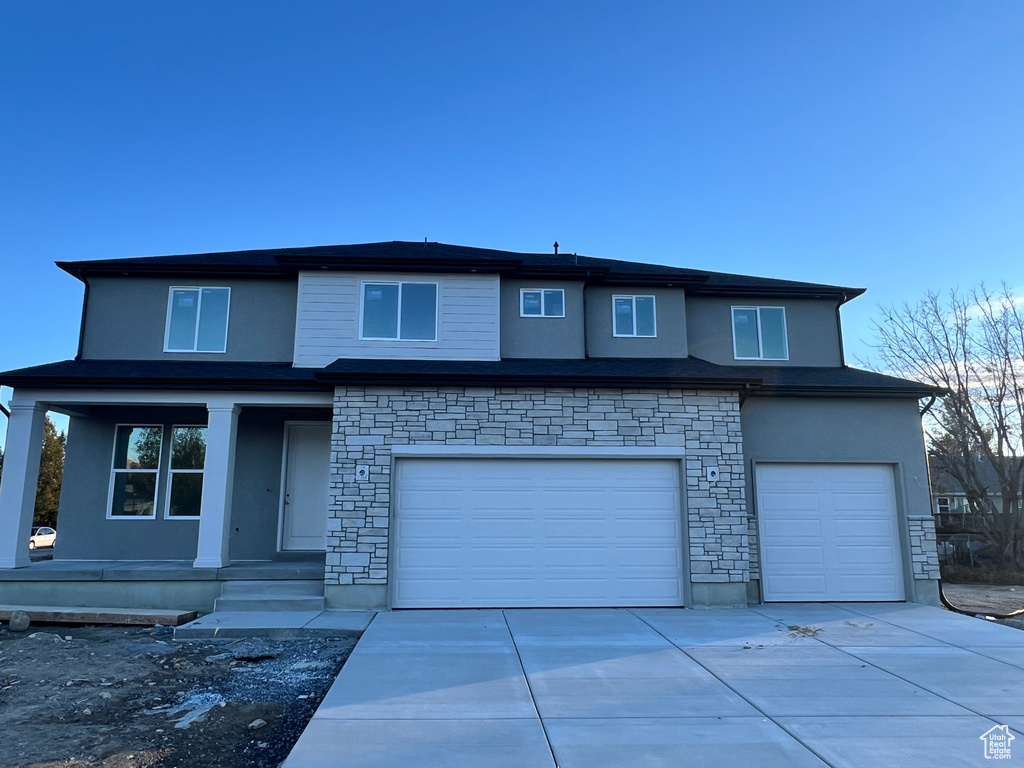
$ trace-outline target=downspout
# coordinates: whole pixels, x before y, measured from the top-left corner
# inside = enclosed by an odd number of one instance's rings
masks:
[[[835,311],[839,343],[840,365],[842,367],[846,367],[842,327],[840,315],[840,307],[849,300],[848,295],[844,292],[836,306]]]
[[[920,411],[919,415],[922,417],[927,414],[936,401],[937,399],[937,395],[932,395],[929,401],[921,411]]]
[[[744,383],[744,389],[740,393],[738,403],[739,409],[741,409],[746,401],[751,391],[751,387],[749,383]]]
[[[588,312],[588,284],[585,280],[583,287],[583,302],[582,306],[583,324],[583,355],[584,359],[589,359],[588,340],[589,329]]]
[[[74,360],[81,360],[83,351],[85,330],[85,326],[90,290],[90,286],[87,278],[84,275],[79,277],[85,285],[84,292],[79,337],[77,354]]]

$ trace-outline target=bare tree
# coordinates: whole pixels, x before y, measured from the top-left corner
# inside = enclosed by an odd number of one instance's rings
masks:
[[[876,327],[875,345],[883,370],[945,388],[949,393],[930,409],[925,422],[933,464],[940,466],[963,487],[970,511],[982,516],[991,537],[1000,549],[1006,565],[1019,569],[1024,567],[1024,450],[1021,427],[1024,422],[1024,319],[1019,300],[1006,284],[993,293],[982,284],[965,293],[954,290],[945,296],[931,292],[915,305],[907,304],[881,309],[884,318]],[[990,465],[996,480],[991,482],[992,473],[979,471],[981,461]]]

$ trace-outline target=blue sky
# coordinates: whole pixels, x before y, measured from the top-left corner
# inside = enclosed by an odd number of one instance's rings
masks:
[[[1024,287],[1024,4],[1017,2],[524,2],[103,2],[33,2],[0,4],[0,370],[64,359],[75,355],[83,288],[53,261],[419,238],[510,250],[547,251],[557,238],[563,251],[869,288],[843,312],[850,358],[864,357],[877,305],[917,299],[925,290],[1001,281]]]

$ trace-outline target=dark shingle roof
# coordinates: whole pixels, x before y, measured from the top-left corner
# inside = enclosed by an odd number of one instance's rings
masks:
[[[508,359],[497,361],[468,361],[340,359],[323,369],[293,367],[287,363],[174,361],[72,360],[0,373],[0,383],[14,387],[218,390],[330,390],[336,384],[370,385],[529,386],[660,388],[698,388],[740,390],[759,396],[833,396],[922,398],[940,393],[927,385],[851,368],[721,366],[693,357],[685,359],[645,358],[597,358],[568,360]]]
[[[257,250],[69,262],[58,262],[58,266],[78,278],[106,274],[185,274],[275,276],[291,274],[300,269],[436,271],[468,271],[538,277],[583,279],[593,283],[628,285],[674,285],[684,287],[694,294],[754,294],[770,296],[827,297],[847,300],[863,293],[863,289],[739,275],[562,253],[526,253],[426,242],[393,241],[377,243]]]
[[[269,390],[329,390],[333,387],[315,379],[316,369],[295,368],[289,363],[159,360],[66,360],[59,362],[19,369],[0,373],[0,379],[5,385],[15,387],[22,386],[77,389],[88,388],[129,389],[236,390],[250,389]]]

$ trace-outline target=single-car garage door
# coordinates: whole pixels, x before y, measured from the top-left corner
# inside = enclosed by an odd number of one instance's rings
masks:
[[[763,594],[765,601],[865,601],[905,599],[892,469],[887,465],[831,464],[758,464],[756,474]]]
[[[398,460],[396,484],[393,606],[398,607],[545,607],[588,606],[682,606],[682,548],[678,460],[460,459],[404,458]]]

